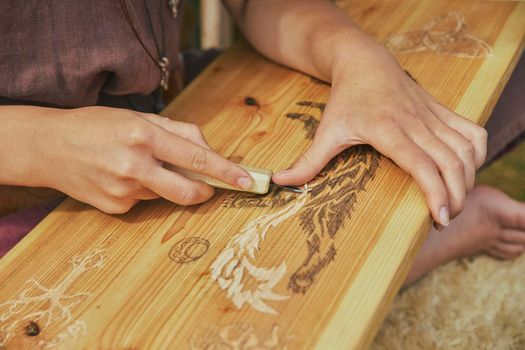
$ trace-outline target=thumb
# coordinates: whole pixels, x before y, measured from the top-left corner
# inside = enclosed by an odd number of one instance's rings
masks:
[[[273,182],[280,185],[291,185],[295,186],[302,185],[314,178],[324,167],[329,161],[345,148],[344,146],[336,144],[333,140],[334,139],[318,133],[309,147],[298,160],[294,163],[292,167],[274,174],[272,178]]]

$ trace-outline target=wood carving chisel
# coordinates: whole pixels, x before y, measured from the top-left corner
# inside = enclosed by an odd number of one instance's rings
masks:
[[[272,170],[253,167],[239,164],[240,168],[241,167],[249,173],[253,180],[253,184],[251,188],[246,190],[232,186],[213,177],[204,174],[196,173],[186,169],[170,165],[166,168],[171,169],[184,176],[190,179],[204,182],[213,187],[260,194],[265,194],[269,192],[271,186],[275,186],[289,191],[298,192],[303,192],[303,189],[291,186],[285,186],[274,184],[271,180],[273,174]]]

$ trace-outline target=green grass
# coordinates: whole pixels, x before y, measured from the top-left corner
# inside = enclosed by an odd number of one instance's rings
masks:
[[[502,158],[496,161],[478,175],[477,179],[477,183],[490,185],[499,188],[510,196],[521,201],[525,201],[525,142],[523,142]]]

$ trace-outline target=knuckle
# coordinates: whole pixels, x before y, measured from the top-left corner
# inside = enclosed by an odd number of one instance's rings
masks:
[[[474,155],[475,151],[474,152],[474,147],[470,142],[466,141],[464,141],[459,145],[458,150],[460,154],[465,155],[469,157],[471,157]]]
[[[121,199],[125,199],[130,197],[132,193],[132,189],[129,186],[125,185],[119,185],[115,186],[112,186],[108,191],[110,195],[114,198]]]
[[[412,167],[415,172],[420,173],[437,173],[437,168],[435,164],[429,157],[425,156],[420,156],[415,160],[413,161],[413,165]]]
[[[456,173],[463,172],[464,170],[464,164],[460,159],[456,157],[452,157],[452,158],[448,160],[444,166],[444,170],[449,172]]]
[[[123,127],[123,136],[126,143],[131,146],[138,146],[150,144],[152,137],[148,123],[136,122],[134,121]]]
[[[128,212],[133,206],[133,203],[115,202],[113,203],[107,203],[99,207],[99,209],[108,214],[124,214]]]
[[[115,170],[116,175],[120,178],[125,179],[136,178],[139,173],[140,166],[136,160],[130,157],[129,158],[123,159],[116,163]]]
[[[207,165],[207,154],[205,150],[201,149],[198,149],[193,152],[191,159],[191,164],[192,168],[198,171],[202,171],[206,169]]]
[[[475,137],[479,140],[483,141],[484,143],[487,141],[488,137],[488,133],[486,129],[482,127],[478,126],[476,126],[475,133]]]

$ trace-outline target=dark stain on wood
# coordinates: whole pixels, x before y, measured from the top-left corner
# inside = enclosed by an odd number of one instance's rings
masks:
[[[34,321],[30,321],[25,327],[25,334],[28,336],[32,337],[36,336],[40,334],[40,329],[39,325],[35,322]]]
[[[372,5],[368,7],[362,12],[362,16],[365,17],[367,16],[376,10],[376,6]]]
[[[233,311],[234,311],[233,307],[231,306],[224,306],[226,307],[222,307],[220,310],[221,312],[226,313]]]
[[[268,132],[266,131],[259,131],[251,134],[250,136],[255,142],[259,142],[263,139],[268,135]]]
[[[247,106],[254,106],[258,108],[260,107],[260,105],[255,98],[248,96],[249,97],[245,97],[244,102]]]
[[[208,278],[210,274],[210,272],[208,271],[204,271],[198,274],[199,278]]]

